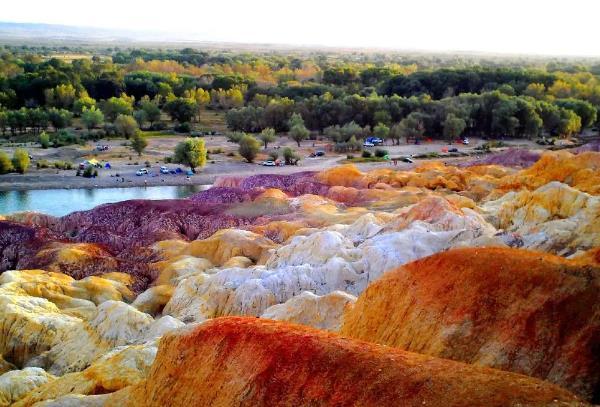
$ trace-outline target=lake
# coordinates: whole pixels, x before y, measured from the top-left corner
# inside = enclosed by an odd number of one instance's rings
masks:
[[[127,188],[67,189],[58,189],[15,191],[0,191],[0,215],[24,211],[34,211],[56,216],[62,216],[75,211],[87,210],[102,204],[134,199],[149,199],[153,200],[186,198],[200,191],[208,189],[211,185],[186,185],[180,186],[131,187]]]

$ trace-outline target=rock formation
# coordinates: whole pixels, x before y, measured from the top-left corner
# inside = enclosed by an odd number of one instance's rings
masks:
[[[489,248],[466,248],[452,250],[410,263],[386,274],[383,278],[371,284],[345,316],[341,333],[348,336],[424,354],[512,371],[547,380],[570,389],[589,399],[600,384],[600,359],[597,354],[600,338],[600,268],[537,252],[513,249]]]
[[[335,405],[445,405],[452,406],[485,405],[489,406],[563,404],[576,402],[576,398],[568,392],[556,386],[523,376],[425,356],[352,340],[301,326],[249,318],[224,318],[214,320],[167,335],[162,339],[156,359],[146,380],[117,392],[106,398],[105,405],[148,406],[180,405],[193,406],[264,405],[282,406]]]

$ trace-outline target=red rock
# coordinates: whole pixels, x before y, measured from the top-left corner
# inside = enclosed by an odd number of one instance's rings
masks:
[[[424,405],[447,406],[472,406],[541,405],[577,402],[573,395],[557,386],[524,376],[411,353],[341,337],[337,335],[296,325],[253,318],[230,317],[211,320],[200,325],[168,334],[161,340],[157,357],[146,380],[138,384],[112,394],[107,400],[108,405],[143,406],[316,406],[420,406]]]
[[[517,249],[493,248],[464,248],[437,254],[408,264],[386,274],[361,294],[354,308],[345,315],[341,333],[348,336],[425,354],[521,373],[547,380],[565,387],[586,398],[592,399],[600,383],[600,268],[578,260],[569,260],[553,255]]]

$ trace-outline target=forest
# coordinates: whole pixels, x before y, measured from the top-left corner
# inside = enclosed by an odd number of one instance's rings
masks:
[[[472,56],[448,56],[304,51],[300,52],[245,52],[185,49],[143,49],[4,46],[0,50],[0,131],[5,138],[28,132],[38,133],[49,128],[59,130],[68,128],[76,117],[96,137],[127,133],[129,124],[153,130],[173,129],[179,132],[188,132],[198,124],[200,110],[224,111],[228,128],[232,131],[255,133],[271,128],[280,133],[289,131],[295,117],[310,131],[297,133],[300,138],[321,134],[343,144],[373,134],[396,143],[402,139],[447,138],[474,135],[486,138],[506,138],[569,137],[587,130],[596,131],[600,104],[600,64],[594,60],[491,58]]]

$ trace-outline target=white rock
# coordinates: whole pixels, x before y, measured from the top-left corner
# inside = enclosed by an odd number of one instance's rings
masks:
[[[311,326],[318,329],[322,329],[337,332],[341,328],[343,313],[357,301],[356,297],[341,291],[337,291],[321,296],[306,291],[282,304],[278,304],[270,307],[260,316],[263,318],[291,322]]]

